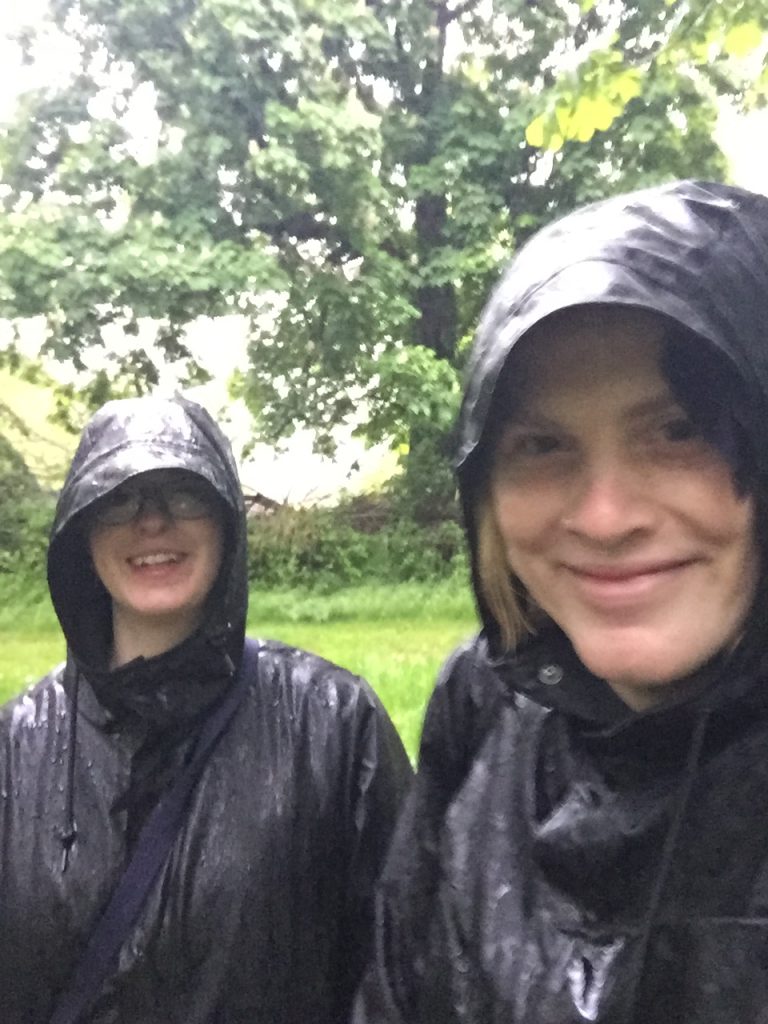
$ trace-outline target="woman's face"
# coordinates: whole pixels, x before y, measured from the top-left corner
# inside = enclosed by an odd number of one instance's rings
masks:
[[[105,519],[122,518],[134,510],[127,522],[100,521],[99,510],[95,507],[89,537],[91,554],[95,570],[112,598],[115,623],[128,621],[151,628],[163,625],[176,637],[190,634],[198,625],[207,596],[217,577],[222,557],[222,526],[212,496],[180,470],[148,472],[130,480],[101,503]],[[172,514],[177,505],[181,514]]]
[[[755,592],[759,566],[753,498],[736,493],[730,468],[718,452],[700,437],[672,393],[660,369],[664,322],[651,314],[625,310],[542,325],[521,344],[513,359],[523,397],[497,443],[491,481],[491,502],[509,566],[538,606],[565,631],[586,668],[608,681],[627,704],[640,710],[663,698],[664,686],[689,674],[738,637]]]

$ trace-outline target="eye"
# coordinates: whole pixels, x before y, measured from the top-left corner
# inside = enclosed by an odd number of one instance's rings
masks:
[[[558,452],[563,449],[562,442],[556,435],[544,432],[527,432],[515,435],[509,438],[506,444],[503,448],[503,452],[509,457],[531,458],[544,457]]]
[[[665,441],[676,443],[684,443],[701,439],[700,432],[694,423],[687,417],[683,415],[677,415],[665,421],[661,426],[660,432]]]
[[[170,490],[165,493],[166,504],[173,514],[182,518],[194,518],[203,517],[211,514],[212,506],[210,495],[204,488],[191,483]]]
[[[118,488],[109,494],[103,500],[104,506],[113,509],[118,509],[131,505],[135,500],[137,495],[135,491],[127,488]]]

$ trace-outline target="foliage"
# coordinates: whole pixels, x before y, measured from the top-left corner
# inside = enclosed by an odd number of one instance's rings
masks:
[[[768,95],[768,68],[764,67],[753,82],[743,61],[765,49],[768,26],[768,9],[763,0],[738,0],[727,4],[711,0],[664,0],[660,3],[647,2],[637,5],[635,16],[622,24],[618,19],[613,32],[603,34],[603,46],[585,44],[575,69],[561,76],[547,95],[544,108],[525,129],[529,144],[557,152],[567,140],[589,141],[597,131],[607,131],[632,100],[669,83],[675,77],[694,85],[698,93],[710,97],[724,91],[747,103],[765,102]],[[590,19],[596,7],[596,0],[580,0],[581,14]]]
[[[197,316],[240,311],[250,319],[249,365],[238,382],[266,440],[284,437],[300,424],[316,430],[320,449],[333,449],[333,426],[352,417],[369,440],[411,441],[431,423],[447,428],[455,412],[465,345],[500,261],[543,222],[593,197],[674,176],[723,176],[724,162],[712,139],[714,92],[738,92],[721,62],[702,75],[697,25],[725,30],[724,50],[750,48],[752,20],[762,25],[761,0],[740,0],[738,21],[731,20],[732,0],[581,0],[366,0],[50,0],[57,24],[78,43],[81,65],[66,88],[27,96],[0,144],[5,196],[0,248],[0,316],[47,315],[47,351],[82,368],[111,324],[138,338],[140,317],[155,317],[160,328],[154,350],[139,344],[121,355],[106,350],[84,399],[98,405],[110,392],[145,391],[157,381],[156,356],[174,362],[191,379],[203,371],[184,341],[184,327]],[[552,117],[563,139],[554,157],[537,148],[553,138]],[[149,127],[143,152],[130,130],[138,117]],[[673,21],[691,33],[663,34]]]
[[[426,425],[419,425],[419,429],[412,431],[411,444],[405,454],[403,471],[391,479],[386,488],[386,495],[397,518],[427,528],[446,521],[459,522],[460,518],[456,481],[453,470],[453,458],[455,446],[455,431],[445,431],[438,422]]]
[[[421,525],[408,516],[400,516],[395,505],[379,499],[351,499],[333,508],[284,508],[272,514],[252,517],[249,523],[249,570],[252,583],[260,587],[305,587],[327,592],[343,587],[376,581],[380,583],[443,579],[466,569],[463,531],[455,520],[444,519]]]
[[[44,493],[20,454],[2,433],[3,423],[14,419],[14,414],[0,402],[0,505],[0,579],[4,579],[3,591],[5,596],[9,576],[26,579],[38,572],[44,578],[47,534],[51,519],[53,504],[51,496]]]
[[[31,587],[37,594],[44,593],[48,536],[55,502],[51,495],[40,493],[33,496],[27,496],[20,500],[0,500],[0,578],[4,600],[11,600],[11,583],[25,591]]]
[[[0,501],[9,505],[29,497],[37,492],[39,488],[35,479],[22,457],[2,433],[0,433],[0,479],[4,480]],[[6,417],[13,414],[0,402],[0,425]]]

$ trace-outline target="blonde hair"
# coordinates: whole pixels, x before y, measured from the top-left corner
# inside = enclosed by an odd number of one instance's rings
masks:
[[[476,510],[477,568],[478,584],[485,605],[499,627],[500,646],[506,651],[514,650],[520,642],[535,631],[527,599],[509,568],[503,542],[498,527],[487,487],[485,493],[480,497]]]

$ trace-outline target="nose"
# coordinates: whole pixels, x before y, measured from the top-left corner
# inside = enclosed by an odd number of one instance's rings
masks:
[[[619,461],[609,459],[583,466],[576,481],[563,520],[565,528],[591,542],[612,546],[619,544],[627,538],[652,527],[653,519],[652,494],[649,490],[649,482],[634,468]]]
[[[137,528],[144,533],[150,534],[160,533],[166,528],[172,517],[166,504],[162,497],[156,494],[143,494],[141,502],[135,520]]]

